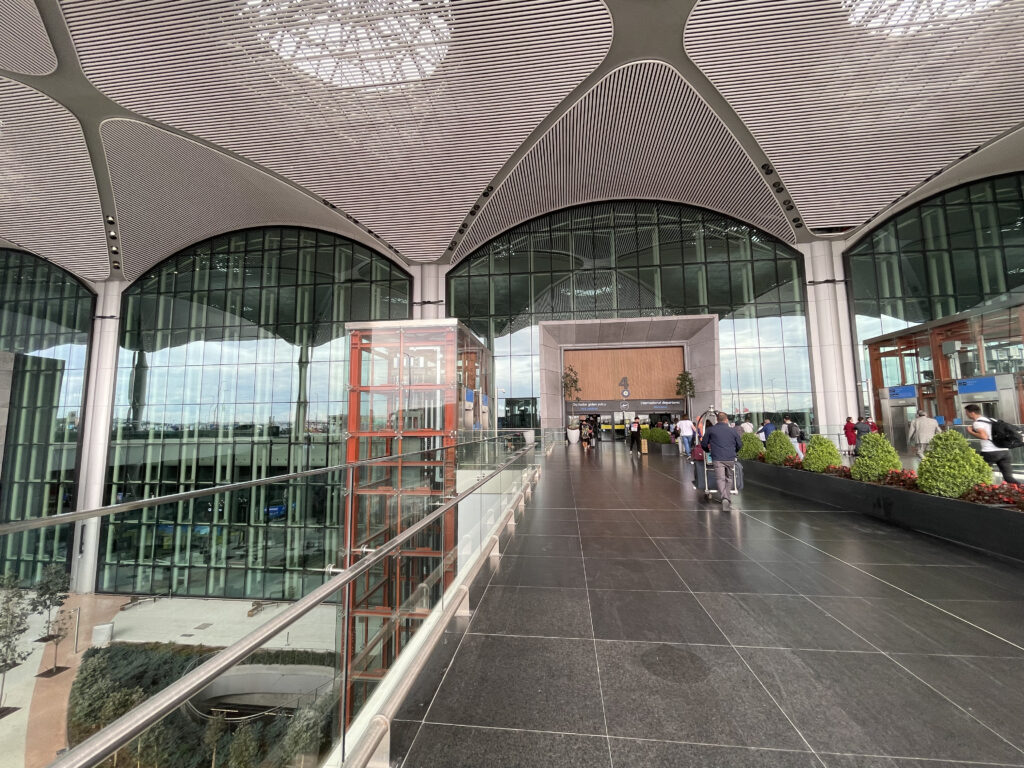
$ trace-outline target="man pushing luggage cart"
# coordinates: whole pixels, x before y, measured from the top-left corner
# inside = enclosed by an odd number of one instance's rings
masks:
[[[710,486],[709,470],[714,469],[715,483],[724,511],[731,510],[731,491],[737,488],[737,454],[742,444],[739,435],[728,423],[728,416],[720,411],[717,415],[717,423],[706,430],[700,444],[706,454],[704,462],[695,462],[695,478],[699,489],[704,491],[706,499],[711,499],[713,491]]]

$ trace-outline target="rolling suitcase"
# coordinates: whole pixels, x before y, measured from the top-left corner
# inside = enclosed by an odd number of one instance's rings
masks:
[[[713,492],[713,488],[711,481],[713,469],[710,459],[706,457],[703,461],[697,461],[693,462],[694,472],[694,483],[697,490],[704,494],[705,500],[710,499]]]

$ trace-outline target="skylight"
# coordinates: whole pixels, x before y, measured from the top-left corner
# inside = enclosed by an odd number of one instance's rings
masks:
[[[852,25],[892,36],[903,36],[923,31],[949,27],[956,22],[971,17],[999,4],[1003,0],[842,0],[843,7],[849,10],[849,20]]]

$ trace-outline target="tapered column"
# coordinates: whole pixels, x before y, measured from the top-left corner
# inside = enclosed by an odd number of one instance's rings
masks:
[[[117,369],[119,324],[123,283],[113,281],[98,284],[98,291],[89,356],[78,483],[77,510],[101,507],[105,502],[103,492],[105,487]],[[95,592],[100,539],[101,521],[96,518],[76,524],[72,565],[72,591],[79,593]]]

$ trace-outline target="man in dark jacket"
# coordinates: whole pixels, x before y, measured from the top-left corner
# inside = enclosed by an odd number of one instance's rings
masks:
[[[731,507],[731,499],[730,495],[733,483],[737,453],[743,444],[736,431],[729,425],[727,415],[720,411],[717,415],[717,423],[711,427],[707,429],[701,443],[702,448],[710,453],[715,471],[717,489],[721,497],[721,502],[725,511],[729,511]]]

